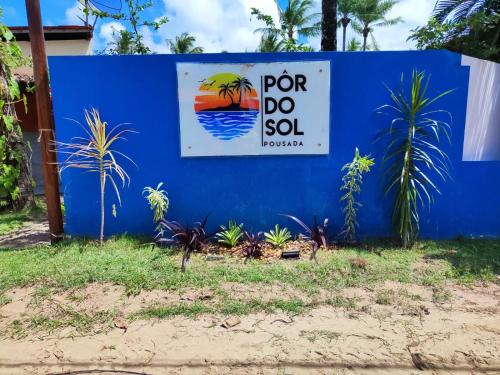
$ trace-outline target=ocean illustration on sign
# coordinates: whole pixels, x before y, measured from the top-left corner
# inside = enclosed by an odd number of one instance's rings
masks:
[[[220,73],[202,80],[199,89],[200,93],[196,96],[194,107],[200,125],[213,136],[224,141],[228,141],[243,136],[251,131],[255,124],[259,113],[259,101],[257,93],[252,83],[245,77],[231,73]]]

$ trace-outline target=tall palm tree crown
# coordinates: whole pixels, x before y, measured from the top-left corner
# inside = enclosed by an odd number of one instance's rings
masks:
[[[456,22],[468,17],[490,6],[492,6],[495,1],[487,0],[437,0],[432,14],[440,23],[449,22]],[[497,12],[500,11],[497,7]]]
[[[183,33],[179,36],[176,36],[174,41],[170,40],[166,40],[169,46],[172,53],[177,54],[184,54],[203,53],[203,48],[198,46],[196,47],[193,46],[196,40],[195,38],[187,33]]]
[[[262,32],[264,36],[277,35],[282,31],[284,32],[289,40],[294,40],[296,34],[304,37],[315,36],[319,34],[321,29],[319,13],[311,13],[313,6],[313,0],[289,0],[286,8],[284,9],[278,6],[279,15],[280,29],[269,27],[257,29],[256,32]]]
[[[394,25],[402,21],[401,17],[389,19],[388,20],[387,15],[392,8],[400,1],[398,0],[363,0],[358,3],[355,13],[356,21],[351,24],[355,30],[363,35],[363,51],[366,51],[367,45],[367,37],[374,32],[374,28]]]
[[[359,0],[337,0],[338,4],[339,22],[342,27],[342,43],[343,51],[347,50],[346,49],[346,33],[348,25],[350,24],[354,16],[356,10],[357,4]]]

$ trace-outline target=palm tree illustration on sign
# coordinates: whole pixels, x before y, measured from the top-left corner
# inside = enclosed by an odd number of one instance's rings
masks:
[[[214,137],[224,141],[228,141],[243,136],[251,131],[255,124],[259,111],[260,104],[257,93],[252,83],[248,78],[232,73],[221,73],[211,76],[202,82],[211,82],[211,84],[202,83],[199,88],[199,93],[195,99],[194,108],[200,125]]]

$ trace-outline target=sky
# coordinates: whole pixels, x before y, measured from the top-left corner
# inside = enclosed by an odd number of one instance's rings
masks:
[[[206,52],[237,52],[254,51],[259,44],[260,36],[252,31],[263,25],[258,20],[252,19],[250,13],[252,7],[258,8],[264,13],[271,15],[277,20],[278,15],[275,0],[154,0],[155,7],[149,11],[148,17],[152,19],[167,15],[169,22],[156,31],[144,27],[142,31],[146,44],[156,53],[170,53],[165,39],[172,39],[183,32],[187,32],[196,37],[197,45],[202,46]],[[397,25],[378,29],[374,33],[380,50],[405,50],[414,48],[413,42],[406,42],[412,28],[426,24],[436,0],[400,0],[388,17],[402,17],[404,22]],[[78,2],[74,0],[40,0],[44,25],[52,26],[56,25],[83,24],[78,18],[81,13]],[[27,25],[24,0],[0,0],[0,6],[3,10],[3,22],[10,26]],[[107,20],[102,20],[97,23],[93,42],[94,51],[102,50],[112,38],[114,30],[119,30],[125,27],[121,22]],[[320,47],[320,37],[314,37],[306,41],[317,51]],[[97,2],[115,5],[126,0],[100,0]],[[347,39],[354,37],[360,40],[362,38],[349,29]],[[317,13],[321,11],[321,0],[314,0]],[[281,6],[285,7],[288,0],[278,0]],[[342,34],[339,28],[339,40]]]

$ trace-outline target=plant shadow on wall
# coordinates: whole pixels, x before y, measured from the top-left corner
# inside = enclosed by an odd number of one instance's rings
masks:
[[[69,168],[81,169],[87,172],[92,172],[97,173],[99,177],[100,193],[100,233],[99,240],[102,247],[104,239],[105,213],[105,191],[107,181],[111,184],[116,194],[119,203],[121,206],[121,200],[119,188],[115,180],[117,179],[121,182],[122,188],[130,183],[130,177],[118,161],[119,158],[126,160],[134,165],[135,164],[128,156],[114,148],[117,142],[126,140],[123,135],[127,133],[137,133],[129,129],[123,128],[124,124],[120,124],[114,127],[109,130],[107,122],[102,121],[98,110],[92,108],[90,111],[84,110],[84,114],[87,127],[75,120],[71,120],[82,126],[85,136],[72,138],[71,142],[55,142],[56,151],[63,156],[60,166],[60,173]],[[116,218],[116,207],[113,203],[112,208],[112,213]]]
[[[394,195],[394,204],[392,218],[393,224],[399,235],[404,248],[410,247],[417,237],[419,232],[420,210],[430,206],[434,201],[434,193],[441,194],[436,179],[444,181],[450,178],[450,161],[448,155],[441,149],[439,145],[443,138],[451,143],[451,113],[445,110],[434,108],[433,104],[454,90],[447,90],[432,97],[428,95],[428,91],[430,80],[423,71],[413,70],[411,78],[411,84],[409,94],[405,89],[404,75],[401,75],[401,88],[394,90],[386,86],[392,102],[378,108],[378,112],[391,117],[390,126],[379,134],[378,139],[387,139],[388,143],[382,164],[385,169],[385,177],[387,181],[385,193]],[[443,121],[442,117],[446,117],[447,121]]]

